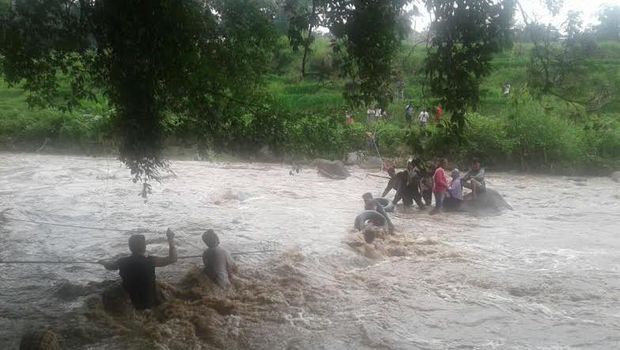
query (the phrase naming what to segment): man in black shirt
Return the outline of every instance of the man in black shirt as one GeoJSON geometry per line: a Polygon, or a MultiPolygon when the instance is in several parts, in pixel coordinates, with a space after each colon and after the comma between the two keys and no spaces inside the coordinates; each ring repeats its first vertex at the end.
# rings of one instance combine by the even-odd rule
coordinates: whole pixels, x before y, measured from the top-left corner
{"type": "Polygon", "coordinates": [[[395,169],[392,165],[392,167],[388,168],[387,172],[390,177],[390,179],[382,195],[383,198],[393,189],[398,192],[402,184],[406,184],[408,176],[407,172],[403,171],[396,173],[395,169]]]}
{"type": "Polygon", "coordinates": [[[392,202],[395,205],[402,199],[404,205],[408,207],[412,205],[414,200],[421,209],[425,207],[421,200],[420,187],[420,183],[422,176],[414,161],[410,160],[408,163],[407,169],[396,174],[393,168],[388,169],[388,173],[391,178],[382,196],[384,197],[391,189],[395,189],[397,192],[392,202]]]}
{"type": "Polygon", "coordinates": [[[104,263],[104,267],[109,270],[118,270],[121,277],[123,287],[129,295],[133,305],[138,310],[149,309],[156,306],[161,303],[157,290],[156,282],[155,267],[161,267],[169,265],[177,261],[177,256],[176,249],[174,243],[174,233],[169,228],[166,233],[168,239],[169,249],[169,253],[167,257],[148,256],[146,253],[146,244],[144,235],[132,235],[129,239],[129,248],[132,254],[132,256],[121,258],[114,262],[104,263]]]}

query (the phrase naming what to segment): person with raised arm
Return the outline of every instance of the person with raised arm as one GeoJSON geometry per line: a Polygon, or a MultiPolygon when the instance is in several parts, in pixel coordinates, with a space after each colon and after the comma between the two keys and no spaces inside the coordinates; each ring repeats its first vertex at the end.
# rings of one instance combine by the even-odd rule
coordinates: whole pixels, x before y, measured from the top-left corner
{"type": "Polygon", "coordinates": [[[134,307],[138,310],[143,310],[152,308],[158,305],[163,301],[157,288],[156,279],[155,268],[169,265],[177,262],[177,254],[174,239],[175,233],[169,228],[166,233],[169,247],[169,252],[167,257],[159,257],[146,254],[146,243],[144,235],[139,234],[135,234],[130,237],[128,242],[131,255],[112,262],[101,262],[107,270],[118,270],[122,280],[122,286],[129,296],[134,307]]]}

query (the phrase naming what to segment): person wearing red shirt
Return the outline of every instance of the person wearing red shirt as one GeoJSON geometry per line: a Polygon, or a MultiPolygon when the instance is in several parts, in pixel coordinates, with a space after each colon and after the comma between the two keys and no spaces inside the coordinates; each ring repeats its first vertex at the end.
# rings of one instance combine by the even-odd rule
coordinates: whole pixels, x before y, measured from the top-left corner
{"type": "Polygon", "coordinates": [[[448,188],[448,183],[444,168],[446,167],[447,163],[447,159],[441,159],[438,164],[433,176],[433,191],[435,198],[436,203],[435,207],[431,212],[431,214],[436,214],[442,209],[443,205],[443,201],[445,197],[446,192],[448,188]]]}
{"type": "Polygon", "coordinates": [[[435,116],[435,120],[438,122],[440,121],[443,115],[443,110],[441,104],[439,104],[436,110],[435,116]]]}
{"type": "Polygon", "coordinates": [[[351,113],[346,113],[346,125],[352,125],[354,121],[351,113]]]}

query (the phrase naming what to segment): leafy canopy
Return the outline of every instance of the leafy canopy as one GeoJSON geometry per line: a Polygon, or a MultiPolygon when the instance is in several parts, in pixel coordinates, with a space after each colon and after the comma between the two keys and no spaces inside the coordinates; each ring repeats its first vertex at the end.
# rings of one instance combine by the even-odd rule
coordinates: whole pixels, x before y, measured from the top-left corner
{"type": "Polygon", "coordinates": [[[426,69],[432,93],[439,98],[445,110],[452,112],[452,130],[458,134],[463,130],[465,122],[465,114],[469,108],[475,107],[479,103],[481,81],[491,70],[490,62],[494,54],[509,46],[511,42],[510,31],[514,9],[514,0],[427,0],[425,4],[434,17],[430,28],[432,37],[428,56],[426,60],[426,69]]]}
{"type": "MultiPolygon", "coordinates": [[[[282,12],[287,13],[289,21],[287,31],[291,45],[308,47],[312,40],[311,30],[320,26],[330,31],[333,49],[341,60],[341,74],[351,79],[343,96],[352,104],[386,104],[392,98],[393,64],[402,40],[410,30],[406,7],[415,1],[407,0],[28,0],[17,0],[9,11],[0,11],[0,68],[7,82],[20,85],[30,92],[29,101],[35,105],[73,108],[84,99],[96,99],[104,95],[113,106],[121,160],[129,166],[136,181],[157,178],[158,171],[165,163],[161,156],[165,116],[172,114],[196,126],[196,132],[207,136],[222,135],[222,130],[234,130],[234,125],[247,125],[247,113],[273,119],[274,115],[266,111],[261,85],[277,43],[277,29],[282,27],[282,12]],[[277,7],[284,3],[291,11],[277,7]]],[[[514,4],[513,0],[424,0],[433,15],[430,49],[426,67],[432,91],[452,113],[455,130],[462,130],[466,111],[478,104],[480,80],[489,73],[491,55],[507,46],[514,4]]]]}
{"type": "Polygon", "coordinates": [[[136,181],[157,178],[158,170],[165,164],[160,155],[162,147],[162,119],[166,112],[183,113],[187,116],[214,122],[221,117],[217,107],[226,103],[231,92],[252,91],[267,68],[275,37],[272,25],[270,3],[250,0],[48,0],[19,0],[12,9],[1,17],[0,53],[3,57],[1,70],[8,83],[20,84],[31,93],[29,100],[33,105],[75,107],[81,99],[94,99],[103,93],[114,106],[121,160],[128,165],[136,181]]]}

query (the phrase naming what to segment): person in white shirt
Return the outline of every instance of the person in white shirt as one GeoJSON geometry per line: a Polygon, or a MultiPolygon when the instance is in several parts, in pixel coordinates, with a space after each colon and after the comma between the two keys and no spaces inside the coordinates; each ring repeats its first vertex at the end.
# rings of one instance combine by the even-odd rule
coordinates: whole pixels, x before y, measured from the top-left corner
{"type": "Polygon", "coordinates": [[[426,109],[423,109],[419,115],[418,119],[421,127],[424,128],[426,125],[430,117],[430,116],[426,109]]]}
{"type": "Polygon", "coordinates": [[[447,192],[448,196],[444,201],[444,205],[445,209],[454,211],[459,209],[463,199],[463,184],[462,184],[459,170],[455,168],[451,173],[452,180],[450,184],[447,192]]]}
{"type": "Polygon", "coordinates": [[[208,248],[203,253],[204,272],[211,280],[223,288],[227,288],[231,287],[230,276],[238,270],[229,252],[219,246],[219,237],[211,228],[203,234],[202,238],[208,248]]]}

